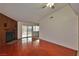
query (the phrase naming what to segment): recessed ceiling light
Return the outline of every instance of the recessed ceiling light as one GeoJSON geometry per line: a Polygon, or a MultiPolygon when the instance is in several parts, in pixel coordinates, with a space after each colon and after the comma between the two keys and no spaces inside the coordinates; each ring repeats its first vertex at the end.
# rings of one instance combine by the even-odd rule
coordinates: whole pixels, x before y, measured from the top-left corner
{"type": "Polygon", "coordinates": [[[52,15],[50,18],[54,18],[52,15]]]}

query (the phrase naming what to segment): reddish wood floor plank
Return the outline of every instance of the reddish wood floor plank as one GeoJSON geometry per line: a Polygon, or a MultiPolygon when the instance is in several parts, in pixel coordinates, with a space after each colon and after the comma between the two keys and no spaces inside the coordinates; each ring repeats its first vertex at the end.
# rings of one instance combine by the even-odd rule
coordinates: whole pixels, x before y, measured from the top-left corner
{"type": "Polygon", "coordinates": [[[28,43],[27,41],[23,43],[22,44],[22,40],[17,40],[17,41],[13,43],[7,44],[6,45],[1,47],[0,50],[0,56],[75,56],[76,52],[75,50],[69,49],[55,44],[47,42],[48,41],[40,40],[40,43],[39,40],[34,40],[36,41],[30,42],[28,43]]]}

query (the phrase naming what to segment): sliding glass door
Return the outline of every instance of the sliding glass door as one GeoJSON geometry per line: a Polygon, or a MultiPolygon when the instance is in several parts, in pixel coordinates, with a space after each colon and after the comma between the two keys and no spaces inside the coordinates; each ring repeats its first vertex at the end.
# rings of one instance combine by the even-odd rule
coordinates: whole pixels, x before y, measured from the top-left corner
{"type": "Polygon", "coordinates": [[[22,27],[22,38],[27,38],[32,37],[32,26],[28,26],[24,25],[22,27]]]}
{"type": "Polygon", "coordinates": [[[30,26],[22,25],[22,39],[25,38],[29,40],[32,40],[32,37],[37,38],[39,37],[39,26],[37,25],[30,26]]]}
{"type": "Polygon", "coordinates": [[[32,26],[28,26],[27,29],[27,36],[28,42],[32,42],[32,26]]]}
{"type": "Polygon", "coordinates": [[[30,26],[22,25],[22,43],[31,42],[32,42],[32,26],[30,26]]]}

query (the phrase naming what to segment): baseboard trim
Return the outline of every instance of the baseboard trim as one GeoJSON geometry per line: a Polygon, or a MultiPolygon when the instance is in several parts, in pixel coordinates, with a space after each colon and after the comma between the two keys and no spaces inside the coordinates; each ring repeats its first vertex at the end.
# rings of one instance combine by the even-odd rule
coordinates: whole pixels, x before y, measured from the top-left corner
{"type": "Polygon", "coordinates": [[[45,41],[51,44],[54,44],[61,47],[71,50],[71,51],[75,51],[75,53],[76,51],[75,56],[77,56],[77,50],[73,49],[60,45],[56,43],[50,42],[50,41],[39,38],[40,40],[45,41]]]}

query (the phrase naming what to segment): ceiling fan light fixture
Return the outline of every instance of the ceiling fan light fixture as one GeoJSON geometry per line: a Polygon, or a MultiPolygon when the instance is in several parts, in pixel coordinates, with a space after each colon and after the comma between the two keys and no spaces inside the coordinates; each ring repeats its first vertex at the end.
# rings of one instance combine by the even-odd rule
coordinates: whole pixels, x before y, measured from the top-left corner
{"type": "Polygon", "coordinates": [[[52,8],[50,7],[54,6],[54,3],[48,3],[46,6],[52,8]]]}

